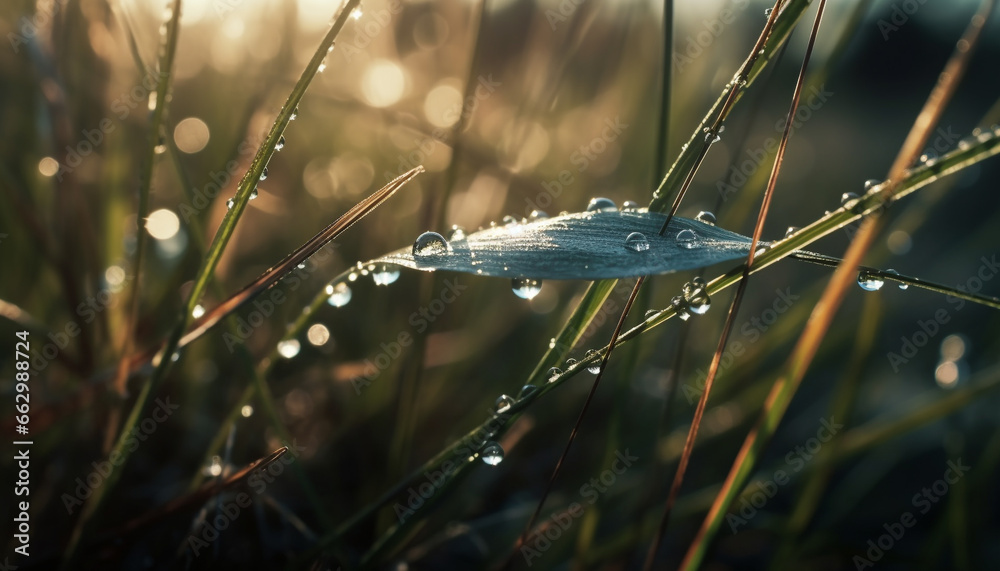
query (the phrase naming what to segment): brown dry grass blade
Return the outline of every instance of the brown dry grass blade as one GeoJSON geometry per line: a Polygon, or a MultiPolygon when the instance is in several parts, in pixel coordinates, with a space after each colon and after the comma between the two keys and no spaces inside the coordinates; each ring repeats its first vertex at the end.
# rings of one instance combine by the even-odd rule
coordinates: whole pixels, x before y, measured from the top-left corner
{"type": "MultiPolygon", "coordinates": [[[[748,435],[718,495],[684,558],[681,569],[696,569],[701,563],[711,539],[721,522],[723,514],[751,472],[754,463],[766,442],[775,430],[832,322],[835,313],[843,299],[863,256],[874,239],[878,229],[878,219],[873,217],[865,220],[848,249],[819,302],[814,309],[782,375],[778,378],[766,400],[762,415],[748,435]]],[[[916,160],[943,112],[969,62],[972,51],[993,8],[994,0],[985,0],[963,35],[906,139],[889,172],[888,183],[880,193],[886,200],[894,194],[897,180],[901,178],[906,168],[916,160]]]]}
{"type": "MultiPolygon", "coordinates": [[[[417,166],[396,178],[377,191],[354,206],[325,228],[241,290],[197,319],[182,337],[178,345],[179,349],[199,338],[225,317],[262,292],[275,285],[281,278],[347,229],[390,198],[393,194],[424,170],[422,166],[417,166]]],[[[153,359],[154,365],[162,356],[158,353],[153,359]]],[[[150,357],[145,355],[143,361],[150,357]]],[[[133,368],[139,364],[134,362],[133,368]]]]}
{"type": "Polygon", "coordinates": [[[699,399],[684,446],[675,476],[672,482],[657,531],[647,553],[644,567],[647,571],[651,569],[661,541],[666,531],[670,516],[684,478],[711,389],[718,370],[744,294],[773,194],[778,175],[780,171],[790,132],[792,120],[796,113],[805,81],[806,73],[827,1],[822,0],[819,4],[786,119],[784,128],[752,236],[750,252],[726,319],[720,339],[708,370],[703,391],[699,399]]]}
{"type": "Polygon", "coordinates": [[[141,530],[154,523],[170,516],[190,510],[199,508],[214,496],[239,485],[255,471],[263,470],[278,460],[289,451],[286,445],[247,465],[224,479],[208,483],[196,491],[177,498],[158,508],[126,523],[119,528],[111,531],[106,536],[106,540],[116,539],[141,530]]]}

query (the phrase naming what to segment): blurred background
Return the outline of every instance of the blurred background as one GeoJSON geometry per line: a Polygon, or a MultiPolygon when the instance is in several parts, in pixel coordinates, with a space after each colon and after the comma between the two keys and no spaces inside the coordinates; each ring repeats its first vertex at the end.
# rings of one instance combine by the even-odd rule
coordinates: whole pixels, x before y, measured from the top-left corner
{"type": "MultiPolygon", "coordinates": [[[[654,2],[574,0],[366,1],[348,22],[304,98],[216,271],[202,308],[218,304],[387,181],[419,164],[427,171],[277,287],[286,297],[260,322],[252,305],[237,312],[252,333],[234,342],[221,326],[186,349],[158,394],[180,407],[137,448],[100,518],[99,531],[112,531],[184,494],[193,478],[226,476],[283,444],[254,399],[226,419],[252,380],[239,345],[264,369],[281,421],[300,448],[294,461],[309,485],[289,474],[277,478],[210,546],[195,554],[187,541],[201,526],[198,510],[169,513],[116,540],[98,532],[87,568],[205,568],[286,564],[450,443],[489,418],[500,394],[516,395],[588,285],[548,281],[531,301],[514,296],[507,280],[406,272],[384,288],[365,277],[313,314],[305,331],[272,362],[264,361],[290,324],[333,278],[354,264],[410,244],[424,230],[475,229],[510,216],[583,210],[593,196],[646,204],[664,172],[754,45],[770,3],[745,0],[672,1],[671,81],[663,94],[664,4],[654,2]],[[204,456],[217,433],[227,442],[214,458],[204,456]]],[[[151,237],[142,272],[136,351],[156,347],[174,323],[238,182],[339,7],[317,0],[184,0],[169,108],[154,163],[150,217],[137,225],[136,194],[156,80],[155,64],[165,3],[155,0],[8,0],[0,10],[0,180],[0,331],[13,349],[15,331],[32,330],[32,557],[26,560],[4,545],[12,564],[48,566],[62,553],[79,515],[64,500],[106,455],[123,403],[106,382],[129,335],[126,309],[138,226],[151,237]]],[[[853,288],[755,476],[764,488],[777,469],[791,477],[741,524],[721,529],[705,568],[851,568],[905,511],[917,520],[878,560],[878,567],[981,568],[1000,562],[995,475],[1000,453],[996,394],[979,388],[996,377],[998,314],[986,308],[890,283],[875,293],[853,288]],[[848,433],[855,445],[891,419],[911,419],[906,429],[841,455],[832,448],[848,433]],[[831,416],[844,427],[825,446],[833,464],[814,462],[814,442],[831,416]],[[944,492],[932,485],[958,460],[972,468],[944,492]],[[936,497],[926,512],[913,499],[924,487],[936,497]],[[933,405],[964,398],[945,416],[933,405]],[[792,533],[792,513],[807,519],[792,533]]],[[[830,2],[764,234],[774,240],[840,206],[840,196],[884,175],[978,2],[908,1],[830,2]]],[[[729,302],[724,294],[706,315],[667,323],[616,354],[541,517],[580,503],[584,510],[535,558],[515,557],[515,567],[637,569],[648,547],[729,302]],[[625,450],[637,461],[599,482],[625,450]]],[[[503,462],[479,466],[422,516],[423,522],[372,564],[382,569],[481,569],[502,563],[544,488],[594,377],[584,374],[537,403],[501,439],[503,462]]],[[[788,260],[753,276],[657,567],[677,566],[832,270],[788,260]]],[[[993,158],[893,205],[869,264],[996,296],[999,164],[993,158]]],[[[745,94],[700,171],[678,214],[714,211],[722,227],[750,234],[805,46],[811,8],[780,57],[745,94]]],[[[1000,18],[995,13],[927,152],[940,155],[999,119],[1000,18]]],[[[343,535],[343,552],[358,558],[395,522],[406,492],[343,535]]],[[[632,284],[621,282],[572,355],[606,344],[632,284]]],[[[630,324],[647,309],[664,307],[694,273],[653,277],[630,324]]],[[[0,355],[4,434],[13,434],[14,360],[6,348],[0,355]]],[[[825,238],[812,249],[839,257],[856,225],[825,238]]],[[[0,463],[11,482],[16,467],[6,451],[0,463]]],[[[338,568],[337,557],[319,557],[319,568],[338,568]]],[[[132,379],[126,406],[144,381],[132,379]]]]}

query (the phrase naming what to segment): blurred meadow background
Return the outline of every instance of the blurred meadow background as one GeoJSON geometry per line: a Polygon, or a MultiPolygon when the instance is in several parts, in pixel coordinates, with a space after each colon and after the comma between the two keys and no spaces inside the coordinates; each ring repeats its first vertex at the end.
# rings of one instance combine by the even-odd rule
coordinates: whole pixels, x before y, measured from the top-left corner
{"type": "MultiPolygon", "coordinates": [[[[638,569],[647,555],[732,294],[715,295],[708,313],[666,322],[617,349],[540,515],[544,540],[513,548],[544,490],[595,376],[584,371],[537,400],[497,435],[467,434],[496,415],[500,395],[516,396],[585,293],[587,281],[547,281],[530,301],[512,294],[510,280],[444,273],[360,271],[347,287],[327,288],[329,281],[361,262],[409,245],[424,231],[474,230],[511,216],[584,210],[594,196],[646,205],[667,169],[754,45],[771,3],[743,0],[651,2],[578,0],[366,1],[350,16],[287,124],[195,310],[196,318],[260,275],[370,193],[418,164],[426,171],[284,279],[183,350],[141,414],[135,450],[110,481],[101,468],[151,371],[141,368],[120,392],[113,379],[121,358],[155,349],[171,334],[239,182],[339,10],[340,3],[317,0],[183,0],[178,21],[160,0],[7,0],[0,10],[0,285],[0,385],[4,438],[14,434],[14,332],[31,331],[31,557],[14,553],[15,496],[4,497],[4,555],[21,568],[54,568],[76,540],[72,569],[264,568],[495,569],[638,569]],[[163,40],[174,20],[176,44],[162,129],[151,133],[163,40]],[[419,467],[458,440],[460,459],[476,457],[459,478],[419,467]],[[210,488],[286,444],[290,450],[267,471],[225,488],[210,488]],[[147,218],[136,223],[143,168],[151,168],[147,218]],[[97,514],[83,516],[97,489],[107,494],[97,514]],[[137,320],[130,323],[130,294],[138,286],[137,320]],[[138,275],[133,265],[139,244],[146,248],[138,275]],[[167,400],[173,406],[165,420],[154,409],[167,400]]],[[[852,286],[752,479],[708,548],[704,569],[817,568],[914,568],[982,569],[1000,563],[997,476],[1000,449],[997,310],[890,282],[875,292],[852,286]],[[941,488],[950,464],[970,467],[941,488]],[[916,523],[896,528],[906,512],[916,523]]],[[[972,1],[849,1],[827,6],[763,238],[774,241],[840,207],[843,192],[864,193],[865,181],[883,177],[977,6],[972,1]]],[[[655,568],[677,568],[834,269],[787,259],[751,277],[655,568]]],[[[893,205],[865,263],[982,294],[999,295],[1000,163],[993,157],[936,182],[893,205]]],[[[778,54],[739,100],[677,213],[686,218],[711,210],[721,227],[750,236],[808,37],[812,5],[778,54]]],[[[994,13],[926,152],[938,156],[985,139],[1000,119],[1000,17],[994,13]]],[[[607,343],[635,280],[621,280],[567,355],[577,359],[607,343]]],[[[665,306],[697,274],[712,279],[736,263],[649,279],[627,324],[665,306]]],[[[858,227],[855,222],[809,247],[841,257],[858,227]]],[[[5,442],[1,462],[7,483],[15,480],[16,466],[5,442]]]]}

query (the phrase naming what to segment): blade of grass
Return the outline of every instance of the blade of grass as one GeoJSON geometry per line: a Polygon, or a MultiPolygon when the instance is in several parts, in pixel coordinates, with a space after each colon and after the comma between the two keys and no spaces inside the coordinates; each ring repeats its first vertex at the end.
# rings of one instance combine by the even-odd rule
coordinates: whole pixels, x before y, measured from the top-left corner
{"type": "MultiPolygon", "coordinates": [[[[812,360],[845,294],[854,270],[873,240],[877,230],[877,218],[869,218],[863,223],[814,311],[789,359],[786,370],[777,379],[759,421],[748,435],[718,496],[691,545],[680,568],[691,570],[699,567],[727,509],[749,476],[764,446],[776,429],[809,364],[812,360]]],[[[897,185],[907,167],[914,162],[925,145],[947,102],[953,94],[970,58],[971,54],[994,3],[990,0],[985,0],[964,34],[924,107],[915,122],[889,172],[886,184],[881,185],[877,195],[884,200],[895,195],[897,185]]]]}
{"type": "Polygon", "coordinates": [[[793,118],[797,110],[804,84],[808,66],[822,20],[826,4],[825,0],[820,0],[788,112],[786,116],[784,129],[780,141],[754,229],[749,255],[727,315],[720,339],[708,370],[703,390],[698,402],[678,465],[665,505],[658,530],[651,543],[645,560],[644,569],[648,571],[652,569],[661,542],[666,532],[672,510],[682,484],[709,396],[740,307],[771,202],[778,175],[781,168],[793,118]]]}
{"type": "MultiPolygon", "coordinates": [[[[748,75],[758,56],[762,54],[781,8],[782,0],[777,0],[757,41],[750,54],[730,84],[727,96],[721,110],[712,125],[704,129],[703,142],[677,193],[669,212],[659,232],[661,236],[665,233],[672,218],[677,211],[690,185],[722,128],[722,122],[734,104],[738,95],[748,83],[748,75]]],[[[603,355],[598,372],[574,426],[571,431],[564,449],[555,466],[536,508],[529,519],[523,533],[508,555],[506,567],[512,562],[514,553],[527,542],[531,531],[541,511],[581,425],[586,412],[593,398],[612,352],[633,304],[645,280],[645,276],[639,276],[624,307],[606,351],[603,355]]],[[[651,210],[656,199],[656,192],[650,206],[651,210]]],[[[668,172],[664,182],[670,177],[668,172]]]]}
{"type": "MultiPolygon", "coordinates": [[[[772,243],[771,247],[756,257],[752,273],[761,271],[825,236],[882,207],[878,193],[884,185],[879,185],[862,197],[852,210],[841,208],[831,212],[783,240],[772,243]]],[[[935,163],[922,165],[910,171],[897,185],[892,200],[898,200],[940,179],[1000,153],[1000,132],[967,147],[948,153],[935,163]]],[[[422,474],[438,468],[442,462],[449,459],[466,440],[491,427],[492,420],[480,425],[426,462],[406,479],[368,505],[339,528],[338,533],[322,538],[316,548],[297,561],[305,561],[309,555],[314,555],[380,507],[422,474]]],[[[512,411],[516,414],[587,367],[597,359],[584,359],[559,374],[513,406],[512,411]]],[[[588,292],[583,299],[593,310],[575,314],[573,323],[568,323],[557,339],[581,334],[592,316],[598,311],[603,300],[588,292]],[[580,323],[584,324],[582,329],[576,330],[580,323]]],[[[674,309],[669,307],[651,315],[638,325],[620,335],[619,344],[630,341],[645,332],[662,324],[676,315],[674,309]]],[[[735,284],[742,275],[742,264],[707,283],[707,291],[710,297],[735,284]]],[[[551,360],[553,353],[568,351],[568,347],[557,342],[553,344],[534,370],[530,379],[546,379],[540,374],[559,362],[551,360]]],[[[518,416],[514,414],[501,425],[500,432],[506,429],[518,416]]],[[[610,291],[615,283],[614,279],[597,282],[610,291]]],[[[468,468],[464,464],[456,469],[456,473],[463,473],[468,468]]]]}
{"type": "Polygon", "coordinates": [[[301,99],[327,54],[335,39],[360,0],[347,0],[321,43],[298,80],[257,152],[250,168],[241,179],[233,205],[224,218],[194,280],[194,284],[182,313],[167,340],[162,354],[168,358],[161,358],[137,397],[136,401],[120,433],[112,454],[117,452],[120,462],[116,463],[118,467],[88,501],[72,534],[63,558],[64,567],[69,566],[76,556],[78,546],[89,530],[104,500],[114,487],[124,470],[131,453],[125,446],[129,433],[139,420],[156,390],[169,371],[172,356],[177,349],[194,310],[230,239],[262,172],[274,150],[276,144],[301,99]]]}

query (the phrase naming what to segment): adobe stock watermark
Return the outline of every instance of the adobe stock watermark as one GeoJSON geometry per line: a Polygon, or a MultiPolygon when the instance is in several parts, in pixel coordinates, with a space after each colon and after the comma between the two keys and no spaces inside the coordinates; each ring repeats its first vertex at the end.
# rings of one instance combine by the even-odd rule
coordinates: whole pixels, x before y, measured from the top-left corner
{"type": "Polygon", "coordinates": [[[355,33],[352,41],[344,41],[337,46],[344,55],[345,61],[350,63],[353,57],[362,53],[382,31],[388,28],[393,17],[403,12],[403,3],[399,0],[390,0],[385,8],[371,11],[355,12],[359,17],[354,27],[355,33]]]}
{"type": "Polygon", "coordinates": [[[725,29],[734,22],[742,11],[746,9],[749,4],[749,0],[734,0],[731,7],[724,8],[716,18],[702,20],[702,30],[686,37],[683,48],[677,48],[673,49],[672,63],[678,74],[682,73],[684,69],[702,55],[707,48],[724,33],[725,29]]]}
{"type": "MultiPolygon", "coordinates": [[[[909,335],[900,336],[901,345],[898,353],[891,351],[886,355],[890,365],[895,373],[899,372],[901,366],[910,362],[918,353],[920,349],[924,347],[942,331],[944,325],[951,321],[953,311],[959,311],[965,307],[968,301],[949,295],[945,297],[945,303],[955,306],[950,312],[948,308],[939,308],[926,320],[917,320],[917,329],[909,335]]],[[[988,258],[984,255],[979,259],[982,263],[975,274],[967,279],[964,284],[956,284],[955,289],[964,292],[976,294],[981,291],[985,283],[991,281],[1000,271],[1000,266],[995,253],[988,258]]]]}
{"type": "Polygon", "coordinates": [[[918,514],[908,511],[903,512],[896,521],[883,524],[884,533],[873,539],[869,539],[866,544],[868,548],[863,556],[855,555],[852,560],[857,570],[872,568],[903,538],[907,530],[916,524],[918,515],[925,515],[949,492],[950,486],[955,484],[972,468],[963,464],[959,457],[956,461],[948,460],[946,469],[941,478],[932,483],[929,487],[924,487],[911,497],[911,504],[918,514]]]}
{"type": "MultiPolygon", "coordinates": [[[[575,168],[576,175],[585,172],[594,161],[619,139],[622,134],[630,125],[621,121],[618,115],[613,119],[605,118],[603,130],[590,141],[582,145],[570,154],[570,162],[575,168]]],[[[567,187],[575,182],[574,172],[563,169],[554,180],[541,182],[543,190],[533,200],[525,197],[526,204],[525,215],[529,216],[533,210],[543,210],[551,206],[567,187]]]]}
{"type": "MultiPolygon", "coordinates": [[[[404,348],[412,345],[414,338],[408,331],[400,331],[394,338],[380,344],[380,350],[376,355],[365,360],[362,374],[353,378],[351,384],[358,396],[364,389],[371,385],[402,353],[404,348]]],[[[444,286],[436,297],[409,315],[408,322],[418,334],[422,334],[429,328],[431,324],[443,314],[448,306],[456,301],[468,287],[459,283],[458,277],[443,280],[444,286]]]]}
{"type": "MultiPolygon", "coordinates": [[[[960,140],[960,135],[952,131],[950,124],[948,127],[939,127],[936,131],[937,135],[927,148],[923,151],[922,157],[935,157],[945,153],[952,148],[955,143],[960,140]]],[[[892,202],[880,205],[871,212],[849,224],[844,226],[843,230],[849,239],[852,240],[860,227],[863,220],[871,216],[879,216],[883,214],[895,203],[892,202]]]]}
{"type": "Polygon", "coordinates": [[[790,475],[801,471],[819,452],[825,443],[829,442],[845,426],[835,422],[834,416],[827,419],[821,417],[819,426],[815,436],[808,439],[801,445],[797,445],[785,455],[785,465],[780,469],[776,470],[769,479],[756,482],[757,490],[747,491],[741,494],[739,512],[731,512],[726,515],[726,520],[733,534],[738,532],[739,527],[747,525],[759,512],[778,492],[780,487],[788,484],[791,480],[790,475]]]}
{"type": "MultiPolygon", "coordinates": [[[[778,135],[767,137],[759,147],[746,150],[747,158],[738,164],[731,165],[728,175],[725,180],[720,180],[716,182],[718,192],[723,201],[729,201],[730,195],[739,191],[746,183],[761,167],[767,159],[775,153],[779,145],[781,137],[787,123],[787,118],[783,117],[775,122],[774,130],[778,135]]],[[[808,99],[803,98],[803,102],[799,105],[793,118],[789,133],[789,137],[813,117],[814,113],[820,110],[835,93],[826,90],[824,85],[818,87],[814,87],[810,90],[808,99]]]]}
{"type": "MultiPolygon", "coordinates": [[[[68,514],[72,515],[75,509],[83,504],[93,493],[126,459],[117,449],[112,451],[107,460],[92,462],[93,471],[82,478],[78,477],[75,481],[77,485],[72,494],[63,493],[61,498],[68,514]]],[[[167,421],[180,406],[171,403],[169,397],[155,399],[155,406],[149,416],[145,418],[134,427],[123,442],[123,449],[129,453],[133,452],[154,433],[161,424],[167,421]]]]}
{"type": "MultiPolygon", "coordinates": [[[[189,551],[196,557],[220,537],[222,532],[229,528],[244,511],[252,505],[253,497],[245,491],[235,493],[231,501],[223,501],[213,518],[205,518],[193,528],[186,541],[189,551]]],[[[265,492],[268,486],[284,473],[285,467],[290,465],[306,450],[306,446],[300,446],[294,441],[288,448],[288,452],[266,466],[257,468],[247,477],[246,484],[258,497],[265,492]]]]}
{"type": "Polygon", "coordinates": [[[879,19],[876,23],[884,41],[888,41],[890,33],[897,31],[911,19],[911,18],[927,0],[902,0],[901,2],[897,2],[892,5],[890,15],[888,19],[879,19]]]}
{"type": "MultiPolygon", "coordinates": [[[[466,121],[478,108],[480,104],[490,98],[503,83],[493,80],[492,74],[478,76],[475,86],[462,103],[456,103],[448,107],[442,114],[443,119],[450,124],[456,124],[460,121],[466,121]]],[[[389,170],[384,171],[383,175],[386,182],[390,181],[421,164],[436,150],[438,144],[445,143],[447,138],[447,131],[442,128],[437,128],[428,136],[415,140],[414,150],[405,155],[401,153],[397,155],[397,168],[395,173],[389,170]]]]}
{"type": "Polygon", "coordinates": [[[147,70],[143,75],[140,81],[127,91],[122,93],[111,102],[110,109],[118,121],[114,121],[111,117],[103,117],[94,128],[81,130],[82,139],[75,144],[66,146],[65,164],[60,162],[55,176],[60,183],[65,175],[70,174],[101,146],[108,136],[116,130],[119,122],[125,121],[134,109],[138,107],[144,109],[148,108],[150,94],[155,92],[159,80],[167,74],[156,71],[147,70]]]}
{"type": "MultiPolygon", "coordinates": [[[[240,160],[234,159],[227,162],[224,169],[219,171],[212,171],[208,174],[211,181],[207,183],[201,188],[193,188],[191,202],[183,202],[178,207],[178,211],[185,222],[188,223],[201,212],[211,205],[214,198],[233,181],[240,167],[240,160]]],[[[264,141],[266,134],[262,132],[256,136],[247,138],[238,145],[237,154],[241,157],[253,156],[260,145],[264,141]]]]}
{"type": "MultiPolygon", "coordinates": [[[[520,546],[520,552],[527,566],[532,567],[534,559],[541,557],[557,541],[567,532],[576,520],[583,516],[586,506],[580,502],[572,502],[566,510],[553,514],[539,525],[539,529],[529,537],[525,543],[520,546]]],[[[619,479],[639,458],[630,454],[627,448],[624,452],[616,450],[614,459],[609,467],[580,487],[579,494],[587,506],[595,504],[601,496],[609,491],[619,479]]]]}
{"type": "Polygon", "coordinates": [[[332,257],[333,251],[338,245],[333,242],[320,249],[309,258],[309,262],[301,265],[287,274],[274,286],[259,294],[249,305],[253,308],[245,315],[235,315],[234,319],[236,324],[234,332],[225,332],[222,337],[225,344],[230,353],[234,352],[237,345],[245,343],[257,329],[264,325],[277,308],[288,300],[284,288],[289,292],[294,292],[313,276],[320,267],[320,263],[332,257]]]}
{"type": "MultiPolygon", "coordinates": [[[[737,338],[729,341],[721,357],[717,375],[731,367],[736,358],[740,357],[746,352],[747,346],[756,343],[769,328],[777,321],[780,316],[789,310],[794,302],[799,300],[801,296],[793,294],[788,286],[783,290],[778,287],[775,291],[776,296],[770,307],[763,309],[759,316],[753,316],[742,324],[739,329],[740,333],[746,344],[737,338]]],[[[695,377],[694,382],[687,382],[682,385],[682,389],[689,405],[698,401],[703,393],[707,377],[707,371],[699,367],[694,373],[695,377]]]]}
{"type": "Polygon", "coordinates": [[[9,32],[7,37],[12,49],[15,54],[19,54],[21,47],[37,36],[41,29],[49,24],[57,13],[61,11],[69,0],[53,0],[47,2],[43,1],[36,4],[36,12],[29,17],[24,15],[19,19],[16,32],[9,32]]]}
{"type": "Polygon", "coordinates": [[[459,468],[468,463],[483,447],[486,443],[491,440],[511,417],[510,413],[492,414],[486,424],[464,438],[455,450],[453,459],[443,461],[437,470],[431,470],[423,474],[423,480],[408,489],[405,502],[396,502],[393,507],[394,512],[401,525],[427,503],[446,484],[459,468]]]}

